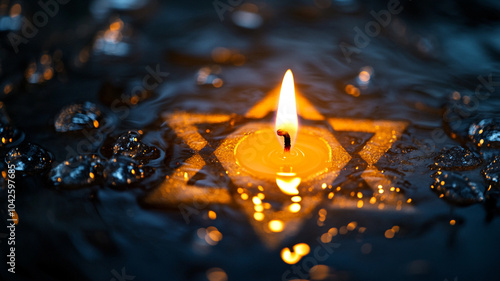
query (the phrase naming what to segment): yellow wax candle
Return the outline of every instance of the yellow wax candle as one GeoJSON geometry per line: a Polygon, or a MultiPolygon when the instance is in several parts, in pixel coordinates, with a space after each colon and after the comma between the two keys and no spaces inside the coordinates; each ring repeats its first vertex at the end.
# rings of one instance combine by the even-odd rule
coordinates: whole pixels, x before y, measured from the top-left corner
{"type": "Polygon", "coordinates": [[[292,71],[288,70],[284,77],[282,85],[276,119],[275,126],[256,123],[248,124],[236,135],[240,135],[238,143],[234,147],[234,155],[237,165],[243,169],[246,173],[257,178],[275,181],[282,192],[289,195],[295,195],[299,193],[297,188],[302,181],[310,182],[321,175],[329,171],[332,164],[333,146],[334,140],[331,139],[331,134],[323,133],[324,129],[305,126],[299,131],[292,71]]]}

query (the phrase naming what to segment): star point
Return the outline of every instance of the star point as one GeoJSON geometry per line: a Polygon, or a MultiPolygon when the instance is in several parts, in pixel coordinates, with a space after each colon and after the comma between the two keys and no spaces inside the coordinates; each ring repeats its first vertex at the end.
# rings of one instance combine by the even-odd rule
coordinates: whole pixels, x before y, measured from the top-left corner
{"type": "MultiPolygon", "coordinates": [[[[187,206],[197,205],[201,209],[213,204],[227,205],[235,202],[247,217],[254,230],[269,248],[276,248],[287,238],[297,234],[304,222],[325,198],[325,187],[334,181],[351,157],[336,139],[332,132],[324,128],[315,128],[316,133],[327,141],[332,150],[331,165],[326,172],[314,179],[307,179],[301,185],[305,187],[301,190],[299,207],[291,208],[291,197],[280,192],[277,187],[269,187],[270,183],[258,178],[238,166],[234,158],[234,149],[240,139],[246,134],[269,124],[254,121],[241,126],[227,136],[218,147],[211,147],[208,141],[198,131],[197,126],[201,124],[222,124],[233,121],[232,115],[224,114],[196,114],[185,112],[176,112],[165,116],[165,120],[175,133],[195,153],[179,166],[159,187],[148,194],[144,200],[145,204],[157,207],[177,207],[181,210],[187,206]],[[193,177],[207,166],[213,166],[215,160],[225,170],[221,174],[226,180],[222,187],[212,187],[199,186],[189,182],[193,177]],[[265,204],[260,200],[250,200],[260,194],[265,194],[265,198],[279,203],[277,207],[265,204]],[[322,188],[315,188],[308,183],[319,182],[322,188]],[[217,159],[208,161],[207,157],[217,159]],[[234,187],[238,192],[229,189],[234,187]],[[207,152],[213,156],[205,156],[207,152]],[[267,185],[264,190],[263,185],[267,185]]],[[[346,131],[374,133],[358,154],[369,165],[361,174],[361,178],[373,189],[375,202],[385,202],[378,205],[371,199],[365,204],[360,204],[358,198],[334,198],[331,204],[341,208],[359,208],[365,206],[373,210],[383,210],[385,205],[393,206],[400,211],[403,201],[400,193],[393,192],[392,182],[375,165],[378,161],[400,137],[408,125],[406,121],[375,120],[340,118],[326,118],[307,100],[301,94],[297,94],[298,112],[305,120],[323,121],[336,131],[346,131]]],[[[248,119],[258,120],[275,111],[279,89],[272,92],[248,111],[244,116],[248,119]]],[[[336,191],[328,190],[329,194],[336,191]]]]}

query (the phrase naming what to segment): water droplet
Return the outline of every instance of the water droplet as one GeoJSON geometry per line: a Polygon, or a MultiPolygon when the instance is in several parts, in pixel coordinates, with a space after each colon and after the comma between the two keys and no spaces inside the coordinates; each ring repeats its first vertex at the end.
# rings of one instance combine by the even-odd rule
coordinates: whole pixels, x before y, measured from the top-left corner
{"type": "Polygon", "coordinates": [[[102,30],[98,31],[95,37],[92,48],[92,54],[101,60],[120,60],[126,58],[139,58],[140,44],[144,42],[143,40],[139,40],[137,32],[131,25],[116,17],[115,19],[111,20],[108,26],[102,30]]]}
{"type": "Polygon", "coordinates": [[[158,158],[160,155],[160,151],[155,147],[149,146],[141,142],[142,135],[138,132],[134,131],[130,131],[118,137],[113,147],[113,153],[116,155],[120,155],[132,158],[139,161],[143,162],[158,158]]]}
{"type": "Polygon", "coordinates": [[[109,160],[104,170],[104,176],[108,184],[115,187],[122,187],[130,185],[136,184],[153,174],[154,170],[153,168],[141,165],[127,157],[114,157],[109,160]]]}
{"type": "Polygon", "coordinates": [[[0,129],[0,148],[9,147],[18,144],[24,140],[24,136],[25,136],[23,132],[12,126],[1,126],[0,129]]]}
{"type": "Polygon", "coordinates": [[[358,73],[352,74],[349,78],[338,81],[336,84],[340,91],[345,93],[351,96],[356,97],[367,95],[372,95],[380,93],[380,88],[374,79],[374,69],[370,66],[365,66],[360,69],[358,73]],[[347,80],[347,83],[343,82],[347,80]]]}
{"type": "Polygon", "coordinates": [[[484,197],[478,187],[476,183],[470,181],[465,177],[457,173],[444,171],[438,171],[431,176],[435,180],[431,185],[431,189],[441,198],[452,204],[464,206],[482,202],[484,201],[484,197]]]}
{"type": "Polygon", "coordinates": [[[443,149],[439,155],[434,158],[435,163],[435,167],[447,170],[466,170],[473,169],[479,166],[482,162],[482,160],[469,150],[459,146],[456,146],[449,149],[443,149]]]}
{"type": "Polygon", "coordinates": [[[6,155],[5,162],[10,165],[15,165],[15,170],[20,171],[26,173],[39,173],[49,168],[52,162],[52,154],[45,149],[38,145],[30,143],[26,143],[11,149],[6,155]]]}
{"type": "Polygon", "coordinates": [[[96,155],[83,155],[79,156],[73,157],[68,160],[61,163],[52,169],[49,176],[52,183],[56,186],[61,186],[69,188],[74,188],[99,183],[103,178],[103,172],[105,160],[96,155]]]}
{"type": "Polygon", "coordinates": [[[373,74],[374,76],[374,71],[372,67],[370,66],[366,66],[362,68],[361,68],[359,73],[356,79],[357,84],[363,89],[368,87],[368,85],[372,82],[373,74]]]}
{"type": "Polygon", "coordinates": [[[22,7],[20,3],[16,1],[7,1],[7,3],[3,2],[0,11],[0,31],[5,32],[15,32],[19,31],[22,25],[22,7]]]}
{"type": "Polygon", "coordinates": [[[259,9],[257,5],[250,3],[245,3],[232,13],[231,18],[235,25],[247,29],[256,29],[262,26],[264,19],[259,13],[259,9]]]}
{"type": "Polygon", "coordinates": [[[479,147],[489,147],[500,148],[500,124],[496,120],[490,119],[484,119],[476,123],[473,123],[469,128],[468,134],[470,139],[479,147]]]}
{"type": "MultiPolygon", "coordinates": [[[[23,79],[23,75],[20,73],[17,72],[4,78],[0,83],[0,98],[6,98],[6,97],[15,95],[19,91],[20,85],[23,79]]],[[[8,65],[9,71],[12,71],[13,65],[8,65]]],[[[0,66],[0,76],[2,73],[1,74],[2,65],[0,65],[0,66]]],[[[3,67],[7,67],[4,62],[3,67]]]]}
{"type": "Polygon", "coordinates": [[[214,65],[216,66],[210,66],[202,67],[198,72],[196,77],[196,81],[198,85],[203,86],[211,86],[216,88],[220,88],[223,84],[224,83],[221,75],[221,70],[220,66],[214,65]]]}
{"type": "Polygon", "coordinates": [[[78,131],[86,129],[94,129],[98,128],[102,125],[103,115],[96,105],[90,102],[85,102],[81,104],[75,104],[64,107],[61,111],[56,118],[55,125],[55,130],[58,132],[63,132],[78,131]]]}
{"type": "Polygon", "coordinates": [[[64,64],[62,61],[62,53],[60,50],[52,53],[45,52],[39,57],[35,60],[30,63],[26,69],[24,74],[27,82],[31,84],[41,84],[50,80],[54,78],[57,73],[62,73],[66,70],[64,64]]]}

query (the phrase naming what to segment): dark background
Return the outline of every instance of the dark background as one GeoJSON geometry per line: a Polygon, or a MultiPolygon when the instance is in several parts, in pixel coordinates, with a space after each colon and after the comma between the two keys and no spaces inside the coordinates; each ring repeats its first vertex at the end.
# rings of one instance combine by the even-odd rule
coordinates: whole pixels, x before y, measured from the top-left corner
{"type": "MultiPolygon", "coordinates": [[[[441,199],[430,190],[433,158],[440,155],[441,149],[459,146],[469,148],[482,159],[482,164],[467,171],[452,171],[467,176],[484,192],[488,186],[480,173],[498,152],[498,147],[480,148],[467,136],[469,125],[483,118],[499,118],[499,85],[493,87],[488,98],[471,107],[462,97],[473,97],[482,77],[499,81],[500,39],[500,4],[496,1],[401,1],[402,10],[363,47],[356,45],[356,27],[362,29],[375,18],[369,13],[387,9],[387,1],[328,0],[322,1],[242,1],[219,16],[213,1],[72,1],[59,7],[59,11],[15,52],[8,34],[24,35],[22,29],[1,27],[0,80],[2,89],[11,84],[12,90],[1,97],[12,125],[25,134],[21,141],[39,144],[53,154],[53,162],[45,170],[26,175],[21,171],[16,172],[16,211],[20,218],[16,230],[16,275],[1,269],[3,280],[118,280],[113,273],[125,271],[134,280],[207,280],[207,270],[216,267],[225,270],[228,280],[255,280],[308,279],[310,265],[296,264],[304,274],[283,275],[294,267],[281,261],[280,250],[301,242],[308,243],[312,250],[321,246],[317,239],[331,227],[339,228],[353,221],[368,229],[363,233],[355,231],[333,237],[335,250],[322,265],[328,266],[328,274],[322,280],[498,280],[499,241],[498,201],[463,207],[441,199]],[[162,115],[179,110],[198,113],[243,114],[278,84],[287,68],[294,70],[297,87],[325,116],[364,119],[404,120],[411,123],[402,137],[376,166],[387,171],[404,191],[405,199],[412,198],[412,210],[399,212],[342,208],[335,201],[324,199],[295,236],[289,237],[276,249],[268,249],[256,234],[238,205],[211,206],[217,213],[217,220],[209,220],[204,208],[187,223],[178,208],[150,208],[141,202],[145,195],[156,187],[191,153],[164,122],[162,115]],[[118,190],[105,183],[70,189],[56,188],[48,178],[49,169],[77,154],[98,153],[107,157],[102,146],[127,130],[144,130],[144,142],[160,149],[161,157],[147,164],[156,171],[144,180],[118,190]],[[79,149],[86,135],[57,133],[53,123],[62,107],[88,100],[98,105],[112,129],[88,147],[79,149]],[[128,91],[146,75],[148,66],[169,73],[145,99],[120,111],[114,110],[108,102],[128,91]],[[124,53],[104,51],[95,46],[100,33],[118,18],[126,25],[122,41],[129,47],[124,53]],[[45,81],[35,79],[26,72],[33,62],[37,64],[37,73],[43,73],[40,56],[57,54],[53,61],[54,75],[45,81]],[[198,240],[197,229],[215,225],[224,236],[215,247],[198,240]],[[245,61],[217,61],[211,52],[217,47],[223,47],[243,56],[245,61]],[[235,12],[253,2],[259,9],[254,18],[238,21],[235,12]],[[359,85],[358,74],[366,66],[372,67],[374,74],[368,86],[359,85]],[[396,224],[401,229],[391,240],[384,237],[385,231],[396,224]],[[317,224],[319,208],[329,210],[323,227],[317,224]],[[359,48],[347,61],[342,45],[359,48]],[[358,85],[360,96],[346,93],[346,84],[358,85]],[[200,78],[200,70],[207,66],[212,67],[208,79],[200,78]],[[222,87],[213,87],[214,77],[224,80],[222,87]],[[460,92],[462,99],[453,100],[453,92],[460,92]],[[370,244],[371,252],[363,253],[361,248],[370,244]],[[451,123],[446,114],[458,115],[451,123]]],[[[360,176],[351,173],[354,162],[347,166],[334,184],[348,188],[361,184],[363,192],[371,192],[360,176]]],[[[3,1],[4,8],[21,3],[23,16],[30,20],[42,8],[34,1],[3,1]]],[[[333,132],[342,144],[354,139],[361,146],[371,135],[333,132]]],[[[1,221],[7,220],[7,204],[2,204],[1,221]]],[[[1,240],[2,255],[7,252],[7,241],[4,236],[1,240]]],[[[3,203],[7,200],[7,190],[4,185],[0,194],[3,203]]],[[[0,148],[3,155],[20,143],[0,148]]],[[[9,12],[3,10],[0,21],[9,19],[9,12]]],[[[217,178],[207,178],[215,185],[221,185],[217,178]]],[[[220,138],[234,128],[223,128],[220,138]]],[[[337,196],[349,198],[349,192],[337,196]]],[[[8,232],[2,225],[0,234],[8,232]]]]}

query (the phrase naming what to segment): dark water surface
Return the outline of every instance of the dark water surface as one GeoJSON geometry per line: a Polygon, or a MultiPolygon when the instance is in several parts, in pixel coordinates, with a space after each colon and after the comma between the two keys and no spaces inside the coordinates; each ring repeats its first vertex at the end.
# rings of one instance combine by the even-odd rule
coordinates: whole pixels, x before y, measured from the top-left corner
{"type": "MultiPolygon", "coordinates": [[[[41,7],[32,1],[7,1],[0,3],[0,91],[3,104],[0,113],[3,178],[9,175],[7,165],[16,164],[15,210],[20,220],[15,229],[15,275],[0,267],[3,280],[488,280],[498,280],[500,253],[500,181],[500,4],[495,1],[372,1],[347,0],[245,1],[139,1],[97,0],[56,4],[59,10],[31,35],[15,23],[23,16],[32,22],[41,7]],[[265,185],[262,191],[252,179],[232,180],[214,153],[229,135],[251,122],[274,123],[274,112],[255,118],[246,114],[279,86],[286,70],[292,68],[298,93],[318,111],[301,115],[300,124],[322,128],[335,138],[351,158],[325,188],[300,186],[301,211],[286,211],[292,199],[265,185]],[[288,265],[283,252],[302,242],[309,246],[309,254],[288,265]],[[365,148],[380,133],[385,139],[376,139],[375,145],[398,135],[372,164],[368,162],[377,152],[365,148]],[[278,233],[269,228],[269,215],[282,209],[285,229],[278,233]],[[258,220],[259,208],[264,208],[265,220],[258,220]],[[376,177],[363,171],[382,171],[376,177]],[[192,127],[185,124],[200,118],[192,127]]],[[[8,220],[8,183],[0,189],[2,222],[8,220]]],[[[9,251],[9,229],[2,227],[0,231],[3,264],[9,251]]]]}

